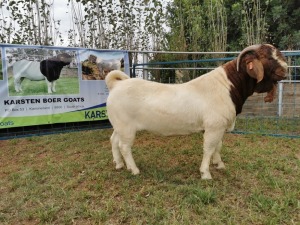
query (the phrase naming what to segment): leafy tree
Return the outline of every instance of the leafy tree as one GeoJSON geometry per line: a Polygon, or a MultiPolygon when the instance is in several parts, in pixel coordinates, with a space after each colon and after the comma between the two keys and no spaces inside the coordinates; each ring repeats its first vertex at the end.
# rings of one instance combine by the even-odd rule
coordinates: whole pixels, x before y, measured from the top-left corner
{"type": "Polygon", "coordinates": [[[253,0],[242,0],[236,1],[230,0],[226,0],[226,7],[228,15],[228,50],[235,51],[240,50],[246,46],[259,43],[263,43],[266,41],[267,33],[267,28],[266,17],[268,6],[267,1],[253,0]]]}
{"type": "Polygon", "coordinates": [[[69,37],[73,45],[77,45],[92,48],[109,49],[107,48],[133,50],[153,49],[155,50],[160,49],[163,42],[164,33],[163,26],[163,8],[160,1],[154,0],[149,1],[141,0],[114,0],[92,1],[85,1],[69,0],[72,10],[72,14],[74,22],[74,26],[69,32],[69,37]]]}
{"type": "Polygon", "coordinates": [[[164,31],[165,27],[164,25],[163,6],[160,0],[104,0],[100,1],[88,0],[68,0],[73,22],[73,26],[69,29],[67,39],[63,39],[62,35],[59,29],[60,21],[53,19],[53,0],[10,0],[12,1],[4,0],[0,2],[0,41],[4,43],[14,43],[40,45],[52,45],[59,42],[68,42],[70,46],[77,46],[93,48],[109,49],[107,48],[121,49],[142,50],[147,49],[160,50],[165,44],[164,31]]]}
{"type": "Polygon", "coordinates": [[[233,51],[240,50],[247,45],[267,42],[273,44],[281,49],[299,49],[300,45],[300,0],[268,0],[264,1],[258,0],[226,0],[222,1],[210,0],[173,0],[168,7],[168,11],[169,25],[171,30],[167,36],[170,50],[189,51],[219,51],[213,47],[213,42],[222,49],[233,51]],[[223,28],[215,32],[217,25],[223,28]],[[220,42],[221,38],[224,40],[225,46],[220,42]],[[217,34],[225,34],[220,36],[217,34]],[[219,42],[215,42],[219,39],[219,42]]]}
{"type": "Polygon", "coordinates": [[[61,38],[61,34],[58,28],[59,26],[59,21],[54,20],[51,15],[53,4],[48,1],[44,0],[30,0],[26,1],[20,0],[14,0],[10,1],[3,1],[0,5],[0,10],[1,14],[0,25],[1,30],[0,33],[0,41],[6,43],[18,43],[22,44],[45,45],[53,45],[57,39],[61,38]],[[8,15],[4,15],[4,6],[7,11],[8,15]]]}
{"type": "Polygon", "coordinates": [[[208,38],[210,49],[210,51],[219,52],[226,51],[227,43],[227,15],[225,6],[223,0],[205,0],[205,4],[207,8],[207,25],[208,23],[207,30],[208,35],[212,38],[208,38]]]}
{"type": "Polygon", "coordinates": [[[241,2],[243,6],[242,15],[242,29],[243,39],[245,43],[246,46],[265,42],[266,32],[265,11],[262,7],[261,2],[260,0],[245,0],[241,2]]]}
{"type": "MultiPolygon", "coordinates": [[[[225,51],[227,43],[227,16],[225,6],[223,0],[175,0],[168,5],[168,20],[170,29],[171,29],[167,37],[169,44],[169,48],[173,50],[184,51],[225,51]]],[[[195,55],[194,58],[200,57],[195,55]]]]}
{"type": "MultiPolygon", "coordinates": [[[[197,0],[175,0],[168,5],[168,24],[170,28],[170,31],[167,35],[169,49],[172,49],[174,51],[201,51],[205,45],[206,41],[205,30],[202,28],[205,27],[205,21],[203,17],[203,9],[197,0]]],[[[186,57],[183,54],[182,57],[186,57]]]]}
{"type": "Polygon", "coordinates": [[[300,0],[268,0],[269,4],[268,13],[266,19],[269,27],[268,30],[269,34],[268,37],[268,41],[281,49],[288,49],[286,50],[299,49],[300,47],[300,0]]]}

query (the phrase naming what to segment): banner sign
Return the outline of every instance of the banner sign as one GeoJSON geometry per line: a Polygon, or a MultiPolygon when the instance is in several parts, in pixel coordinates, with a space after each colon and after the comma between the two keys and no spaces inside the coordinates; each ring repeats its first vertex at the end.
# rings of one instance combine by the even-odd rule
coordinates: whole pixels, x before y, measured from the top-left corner
{"type": "Polygon", "coordinates": [[[115,69],[122,70],[129,75],[129,63],[127,51],[98,50],[91,49],[39,46],[32,46],[0,44],[0,129],[18,127],[47,124],[90,121],[107,119],[106,108],[106,100],[108,95],[108,91],[104,79],[108,72],[115,69]]]}

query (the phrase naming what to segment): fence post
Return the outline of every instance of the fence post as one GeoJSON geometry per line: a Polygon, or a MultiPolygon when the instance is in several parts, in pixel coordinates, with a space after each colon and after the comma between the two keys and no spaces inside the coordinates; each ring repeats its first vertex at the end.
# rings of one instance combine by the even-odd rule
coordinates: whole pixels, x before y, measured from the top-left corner
{"type": "Polygon", "coordinates": [[[283,99],[283,82],[279,82],[278,87],[278,116],[282,116],[283,109],[282,105],[283,99]]]}
{"type": "MultiPolygon", "coordinates": [[[[148,80],[148,72],[147,68],[148,66],[147,65],[143,65],[143,79],[148,80]]],[[[147,53],[143,53],[143,64],[147,64],[148,62],[148,54],[147,53]]]]}

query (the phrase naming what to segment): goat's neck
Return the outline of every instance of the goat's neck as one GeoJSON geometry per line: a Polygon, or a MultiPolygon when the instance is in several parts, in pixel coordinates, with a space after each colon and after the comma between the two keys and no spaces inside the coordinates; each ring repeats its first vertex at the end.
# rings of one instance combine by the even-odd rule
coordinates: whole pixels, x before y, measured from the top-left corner
{"type": "Polygon", "coordinates": [[[223,65],[223,67],[226,72],[228,78],[232,84],[233,85],[230,90],[230,95],[235,106],[236,110],[236,114],[237,114],[241,113],[243,105],[249,96],[251,96],[254,92],[255,87],[256,83],[256,80],[250,77],[249,76],[243,69],[242,67],[238,73],[236,65],[236,60],[233,60],[223,65]]]}

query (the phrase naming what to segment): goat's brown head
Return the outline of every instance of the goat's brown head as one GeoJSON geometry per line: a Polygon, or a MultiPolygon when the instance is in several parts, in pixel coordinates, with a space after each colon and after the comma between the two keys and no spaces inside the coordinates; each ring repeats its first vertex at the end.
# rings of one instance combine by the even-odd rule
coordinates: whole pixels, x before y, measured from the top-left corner
{"type": "Polygon", "coordinates": [[[257,84],[255,88],[255,92],[261,93],[266,92],[271,92],[276,85],[278,81],[285,79],[287,74],[287,65],[286,60],[282,53],[277,49],[273,46],[269,44],[260,44],[258,45],[253,45],[246,48],[240,53],[237,59],[237,71],[242,70],[247,72],[249,76],[257,80],[257,84]]]}

